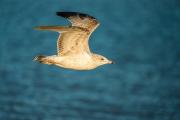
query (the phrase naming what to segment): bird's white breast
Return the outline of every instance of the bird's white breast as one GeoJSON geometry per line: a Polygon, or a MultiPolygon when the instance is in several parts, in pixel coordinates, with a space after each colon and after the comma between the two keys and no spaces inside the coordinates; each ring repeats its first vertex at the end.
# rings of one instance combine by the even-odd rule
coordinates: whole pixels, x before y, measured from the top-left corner
{"type": "Polygon", "coordinates": [[[67,56],[61,57],[61,60],[59,59],[60,61],[58,62],[60,63],[56,65],[66,68],[68,68],[80,70],[90,69],[94,68],[92,61],[93,63],[93,61],[90,54],[86,53],[80,53],[82,54],[78,54],[67,56]]]}

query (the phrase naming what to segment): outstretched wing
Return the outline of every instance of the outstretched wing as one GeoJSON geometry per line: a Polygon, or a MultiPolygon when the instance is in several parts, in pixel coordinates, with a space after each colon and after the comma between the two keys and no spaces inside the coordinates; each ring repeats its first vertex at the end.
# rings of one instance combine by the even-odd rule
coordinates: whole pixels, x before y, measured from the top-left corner
{"type": "MultiPolygon", "coordinates": [[[[57,12],[57,15],[63,17],[67,19],[71,22],[72,26],[84,29],[86,31],[85,33],[81,33],[79,37],[78,36],[77,34],[77,38],[78,37],[76,42],[78,42],[85,51],[90,52],[88,41],[90,36],[94,30],[98,27],[100,23],[97,20],[97,19],[89,15],[81,13],[75,12],[57,12]]],[[[60,43],[61,45],[61,41],[60,39],[60,43]]]]}
{"type": "Polygon", "coordinates": [[[91,34],[96,28],[99,24],[97,20],[93,17],[85,14],[73,12],[57,12],[57,15],[60,16],[67,18],[72,24],[72,26],[65,27],[57,26],[44,26],[36,27],[36,29],[41,30],[47,30],[56,31],[60,33],[57,43],[57,47],[58,55],[62,55],[61,56],[68,54],[78,54],[76,53],[87,51],[85,52],[90,52],[88,42],[88,40],[91,34]]]}
{"type": "Polygon", "coordinates": [[[58,55],[62,55],[61,56],[69,54],[75,54],[86,51],[86,52],[90,52],[89,47],[87,48],[83,41],[87,41],[89,35],[88,34],[86,31],[71,31],[73,32],[68,32],[60,33],[57,43],[58,55]]]}
{"type": "Polygon", "coordinates": [[[87,14],[76,12],[57,12],[56,14],[59,16],[63,17],[69,20],[72,24],[72,26],[75,26],[87,29],[88,31],[92,32],[98,27],[99,23],[96,19],[96,18],[93,17],[87,14]]]}
{"type": "Polygon", "coordinates": [[[60,33],[59,36],[58,40],[57,41],[57,54],[60,55],[64,55],[68,53],[76,53],[84,51],[89,51],[88,49],[90,48],[86,48],[86,47],[82,41],[86,41],[87,38],[88,40],[89,33],[86,29],[77,27],[69,27],[53,26],[38,26],[40,27],[36,27],[35,29],[40,30],[44,30],[55,31],[60,33]]]}

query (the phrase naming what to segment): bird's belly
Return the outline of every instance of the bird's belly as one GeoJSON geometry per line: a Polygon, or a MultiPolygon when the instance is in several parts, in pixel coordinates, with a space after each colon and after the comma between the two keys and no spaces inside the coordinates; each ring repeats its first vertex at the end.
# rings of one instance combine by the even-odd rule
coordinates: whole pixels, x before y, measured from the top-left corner
{"type": "Polygon", "coordinates": [[[75,57],[72,56],[70,57],[68,57],[64,58],[64,59],[59,66],[61,67],[73,69],[78,70],[87,70],[95,68],[91,65],[91,58],[87,56],[73,56],[75,57]]]}

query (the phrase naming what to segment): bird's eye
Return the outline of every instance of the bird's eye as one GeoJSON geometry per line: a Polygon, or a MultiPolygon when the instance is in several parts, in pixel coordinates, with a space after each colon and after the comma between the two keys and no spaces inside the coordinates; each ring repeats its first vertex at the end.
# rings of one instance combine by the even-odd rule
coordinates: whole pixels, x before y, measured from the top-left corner
{"type": "Polygon", "coordinates": [[[101,60],[104,60],[104,58],[101,58],[101,60]]]}

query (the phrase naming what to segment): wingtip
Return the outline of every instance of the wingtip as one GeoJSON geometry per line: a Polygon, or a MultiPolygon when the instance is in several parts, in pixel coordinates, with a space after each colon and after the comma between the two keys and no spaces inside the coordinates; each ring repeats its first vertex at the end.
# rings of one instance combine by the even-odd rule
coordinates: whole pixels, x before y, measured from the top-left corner
{"type": "Polygon", "coordinates": [[[69,18],[71,16],[76,16],[82,13],[76,12],[56,12],[56,15],[59,16],[66,18],[69,18]]]}
{"type": "Polygon", "coordinates": [[[51,30],[53,26],[38,26],[33,28],[36,30],[51,30]]]}
{"type": "Polygon", "coordinates": [[[56,12],[56,15],[59,16],[67,18],[72,15],[72,12],[56,12]]]}
{"type": "Polygon", "coordinates": [[[34,30],[41,30],[41,28],[39,27],[33,27],[34,30]]]}
{"type": "Polygon", "coordinates": [[[92,19],[97,19],[95,18],[94,17],[84,13],[76,12],[56,12],[56,15],[59,16],[66,18],[69,18],[71,16],[75,16],[84,17],[88,17],[92,19]]]}

